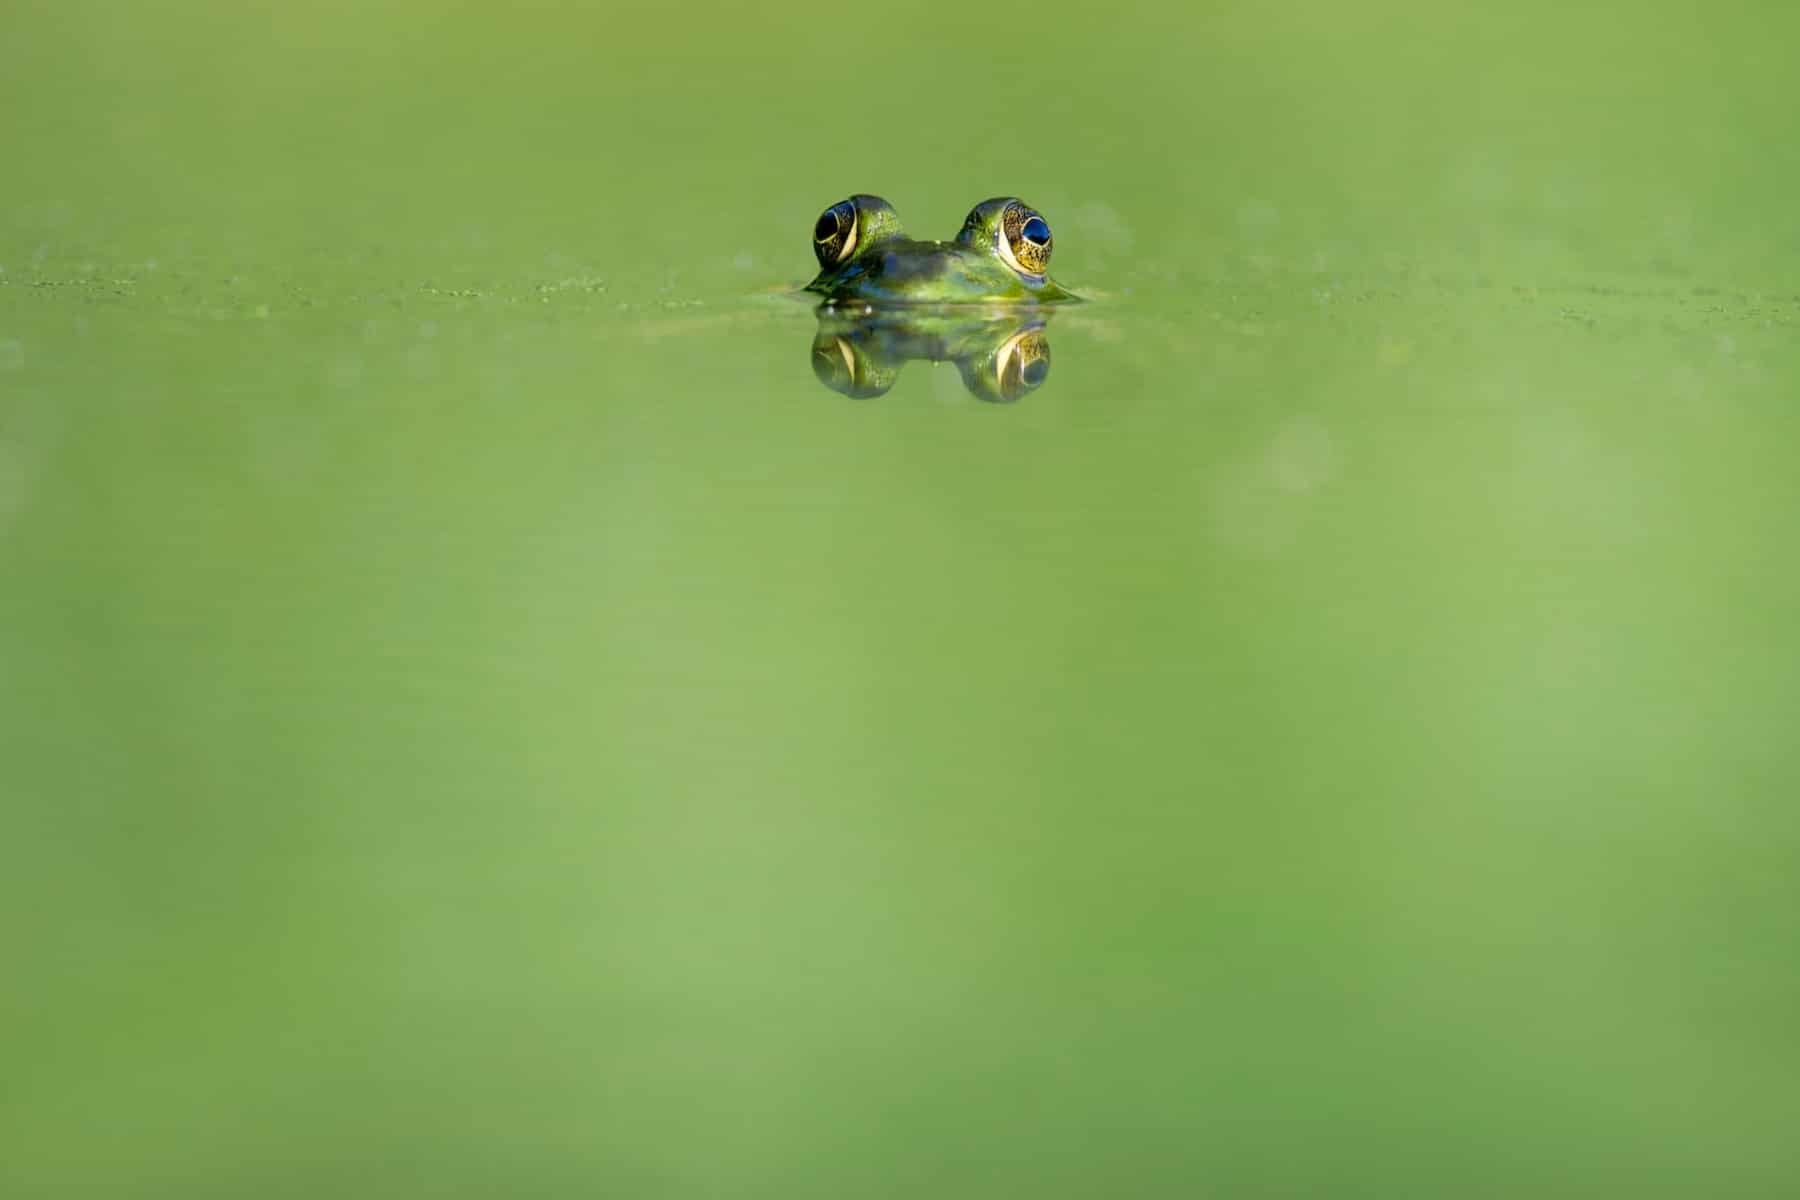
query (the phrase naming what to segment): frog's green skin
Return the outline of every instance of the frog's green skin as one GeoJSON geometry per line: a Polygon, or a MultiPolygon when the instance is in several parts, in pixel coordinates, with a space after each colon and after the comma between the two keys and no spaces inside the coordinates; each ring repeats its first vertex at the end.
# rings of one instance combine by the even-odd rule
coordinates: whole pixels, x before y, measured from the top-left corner
{"type": "Polygon", "coordinates": [[[1048,316],[1024,312],[974,312],[965,308],[927,308],[914,306],[903,309],[877,309],[869,313],[821,307],[818,329],[810,349],[814,373],[828,388],[858,399],[883,395],[893,386],[907,361],[954,362],[967,389],[980,400],[1010,404],[1042,385],[1048,377],[1050,358],[1045,328],[1048,316]]]}
{"type": "Polygon", "coordinates": [[[859,194],[826,210],[814,229],[814,247],[822,269],[806,290],[824,295],[826,305],[871,304],[1039,304],[1079,299],[1044,274],[1050,251],[1048,226],[1039,215],[1014,197],[984,201],[971,212],[954,241],[918,241],[906,236],[891,205],[875,195],[859,194]],[[1022,241],[1028,234],[1041,234],[1041,241],[1022,241]]]}

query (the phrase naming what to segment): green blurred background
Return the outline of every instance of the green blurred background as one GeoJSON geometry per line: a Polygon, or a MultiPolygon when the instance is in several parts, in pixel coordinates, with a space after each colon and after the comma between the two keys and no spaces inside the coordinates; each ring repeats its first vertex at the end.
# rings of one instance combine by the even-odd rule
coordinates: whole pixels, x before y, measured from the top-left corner
{"type": "Polygon", "coordinates": [[[0,50],[0,1188],[9,1196],[1783,1196],[1800,1189],[1800,993],[1795,534],[1800,245],[1795,8],[1773,4],[808,5],[10,0],[0,50]],[[808,229],[822,207],[858,189],[886,194],[919,235],[948,236],[977,199],[1019,193],[1051,218],[1060,279],[1100,300],[1054,319],[1052,377],[1017,406],[980,405],[947,367],[915,362],[883,399],[851,402],[811,378],[809,310],[773,292],[809,277],[808,229]]]}

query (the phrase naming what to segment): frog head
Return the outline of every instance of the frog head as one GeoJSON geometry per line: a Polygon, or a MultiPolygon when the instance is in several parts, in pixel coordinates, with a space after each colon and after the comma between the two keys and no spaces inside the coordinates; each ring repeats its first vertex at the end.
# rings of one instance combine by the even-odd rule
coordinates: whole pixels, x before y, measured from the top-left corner
{"type": "Polygon", "coordinates": [[[1053,241],[1048,220],[1017,198],[995,198],[976,206],[953,241],[920,241],[906,236],[894,208],[879,196],[858,194],[827,207],[813,225],[813,246],[821,271],[806,289],[823,294],[827,305],[870,304],[1034,304],[1077,299],[1046,275],[1053,241]]]}

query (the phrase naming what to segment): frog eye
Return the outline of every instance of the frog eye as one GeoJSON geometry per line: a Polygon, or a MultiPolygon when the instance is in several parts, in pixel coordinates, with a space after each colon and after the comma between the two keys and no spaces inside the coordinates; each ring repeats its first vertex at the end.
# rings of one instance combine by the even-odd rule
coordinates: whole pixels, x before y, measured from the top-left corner
{"type": "Polygon", "coordinates": [[[846,260],[854,250],[858,239],[857,211],[853,201],[844,200],[825,210],[817,220],[813,233],[813,247],[821,267],[828,268],[846,260]]]}
{"type": "Polygon", "coordinates": [[[1011,266],[1025,274],[1039,276],[1045,272],[1051,255],[1053,240],[1049,224],[1040,214],[1018,201],[1012,201],[1004,209],[1001,220],[1000,250],[1011,266]]]}

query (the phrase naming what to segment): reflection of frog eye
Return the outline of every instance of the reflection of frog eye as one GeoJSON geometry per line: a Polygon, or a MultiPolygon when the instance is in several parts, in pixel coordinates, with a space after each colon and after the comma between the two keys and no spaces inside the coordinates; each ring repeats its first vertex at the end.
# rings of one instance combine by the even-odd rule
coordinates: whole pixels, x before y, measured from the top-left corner
{"type": "Polygon", "coordinates": [[[875,355],[862,348],[851,338],[834,334],[821,329],[815,337],[811,350],[811,364],[816,377],[829,388],[852,398],[863,399],[881,396],[892,387],[904,362],[884,363],[875,355]]]}
{"type": "Polygon", "coordinates": [[[846,200],[833,205],[822,213],[815,225],[813,240],[815,253],[822,267],[828,268],[846,260],[854,250],[857,242],[857,211],[852,201],[846,200]]]}
{"type": "Polygon", "coordinates": [[[1002,235],[1001,248],[1016,269],[1028,275],[1043,275],[1050,259],[1053,239],[1049,225],[1042,216],[1018,201],[1012,201],[1002,214],[1002,235]]]}
{"type": "Polygon", "coordinates": [[[995,403],[1013,403],[1044,384],[1050,374],[1050,351],[1047,337],[1041,324],[1035,324],[1015,333],[1003,342],[985,359],[971,359],[958,363],[965,384],[978,398],[995,403]]]}
{"type": "Polygon", "coordinates": [[[1049,341],[1041,327],[1031,327],[1015,335],[1004,344],[996,356],[996,376],[999,390],[1007,401],[1015,400],[1045,383],[1050,369],[1049,341]]]}

